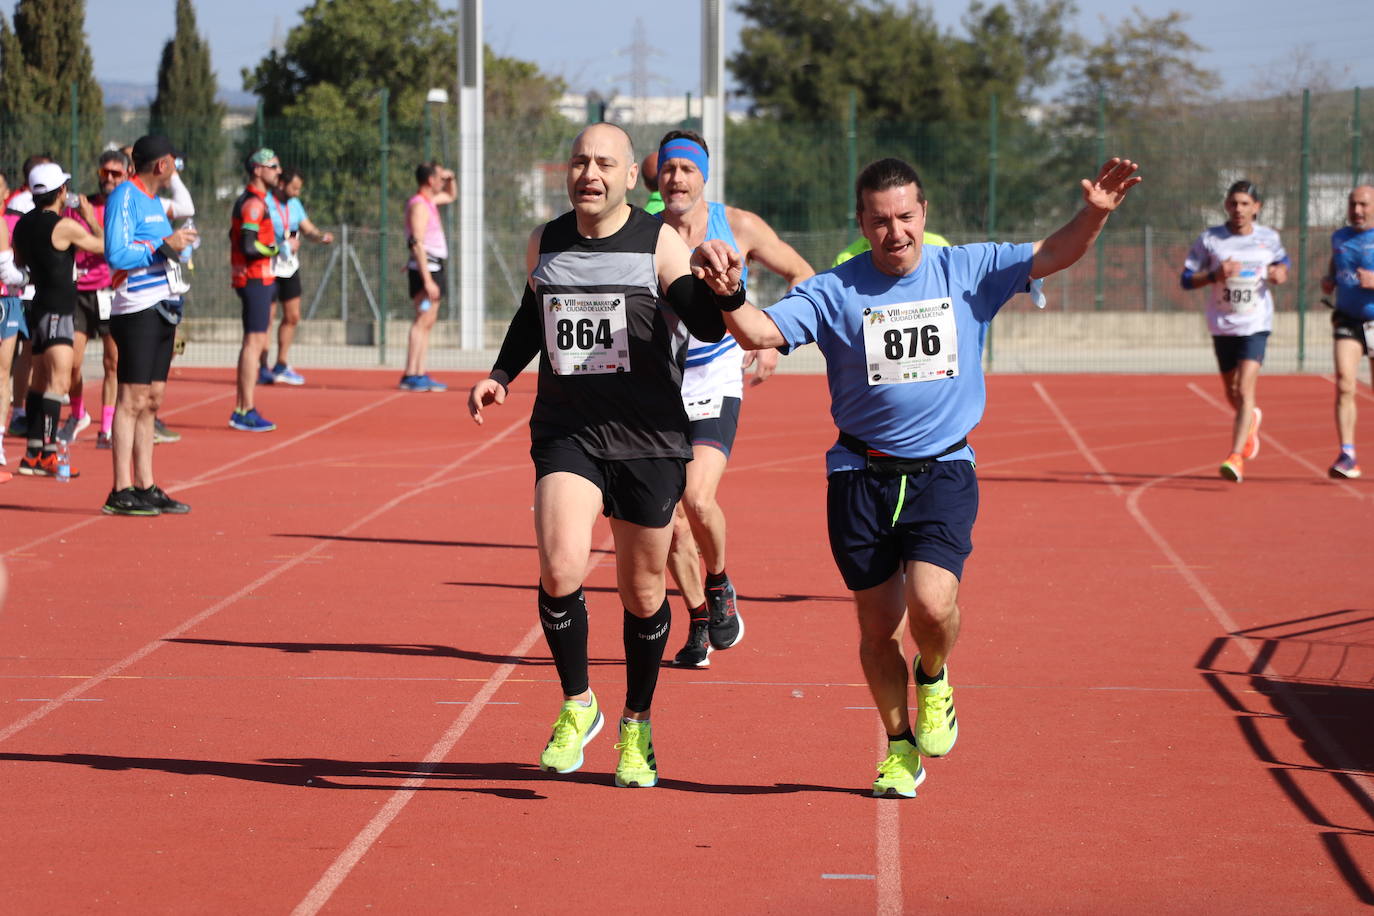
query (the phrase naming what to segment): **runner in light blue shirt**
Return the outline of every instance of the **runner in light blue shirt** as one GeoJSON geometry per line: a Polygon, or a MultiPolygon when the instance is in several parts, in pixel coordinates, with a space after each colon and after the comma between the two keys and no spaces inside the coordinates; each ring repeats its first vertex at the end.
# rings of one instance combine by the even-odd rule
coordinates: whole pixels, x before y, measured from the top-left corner
{"type": "MultiPolygon", "coordinates": [[[[1031,244],[935,247],[922,244],[928,206],[916,171],[900,159],[883,159],[863,169],[856,186],[856,218],[873,250],[802,283],[766,312],[746,303],[725,315],[726,326],[743,347],[791,349],[814,341],[826,357],[832,414],[841,436],[827,454],[829,531],[833,557],[856,601],[860,632],[860,660],[890,741],[873,787],[874,796],[913,797],[925,774],[920,757],[949,753],[959,732],[945,663],[959,632],[957,592],[979,501],[968,435],[981,419],[986,398],[980,357],[987,325],[1008,300],[1036,280],[1071,266],[1085,253],[1138,178],[1135,162],[1111,158],[1094,179],[1081,181],[1084,207],[1048,238],[1031,244]],[[900,633],[905,615],[919,652],[912,665],[919,702],[914,732],[907,706],[908,677],[900,633]]],[[[740,260],[724,242],[706,242],[701,248],[711,272],[738,275],[740,260]]]]}
{"type": "Polygon", "coordinates": [[[1332,479],[1358,478],[1362,473],[1357,461],[1355,442],[1357,412],[1356,401],[1357,380],[1362,354],[1368,356],[1374,367],[1374,186],[1363,185],[1353,188],[1348,197],[1347,225],[1332,234],[1332,252],[1328,271],[1321,281],[1323,293],[1336,295],[1333,314],[1334,360],[1336,375],[1336,399],[1335,412],[1341,451],[1327,472],[1332,479]]]}

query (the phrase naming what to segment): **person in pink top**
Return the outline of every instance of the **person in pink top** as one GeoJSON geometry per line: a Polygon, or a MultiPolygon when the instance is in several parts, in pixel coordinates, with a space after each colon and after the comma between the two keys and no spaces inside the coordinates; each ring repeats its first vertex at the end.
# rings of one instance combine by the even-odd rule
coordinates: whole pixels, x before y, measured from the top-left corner
{"type": "MultiPolygon", "coordinates": [[[[84,403],[83,363],[86,346],[91,336],[99,336],[103,345],[104,381],[103,386],[103,412],[113,418],[115,398],[117,353],[109,328],[112,276],[104,255],[79,251],[76,257],[77,293],[74,353],[70,391],[70,414],[61,426],[58,437],[70,443],[92,422],[84,403]]],[[[88,199],[91,221],[84,209],[67,208],[62,215],[76,220],[89,229],[103,223],[106,198],[117,186],[128,178],[131,166],[127,156],[120,150],[107,150],[100,155],[97,166],[97,180],[100,191],[88,199]]],[[[110,424],[103,415],[97,445],[108,448],[110,424]]]]}
{"type": "Polygon", "coordinates": [[[406,365],[399,386],[402,390],[424,392],[447,390],[447,386],[430,378],[425,369],[430,333],[436,321],[445,281],[444,271],[448,253],[447,244],[438,207],[456,201],[455,174],[433,161],[416,168],[417,192],[407,203],[406,220],[410,258],[407,265],[409,289],[415,308],[415,316],[408,338],[406,365]]]}

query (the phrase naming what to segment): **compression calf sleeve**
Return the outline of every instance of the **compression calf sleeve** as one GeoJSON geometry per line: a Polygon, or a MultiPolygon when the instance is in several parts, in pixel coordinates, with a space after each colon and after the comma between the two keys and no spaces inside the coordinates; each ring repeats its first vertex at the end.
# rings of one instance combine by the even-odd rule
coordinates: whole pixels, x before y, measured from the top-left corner
{"type": "Polygon", "coordinates": [[[624,612],[624,645],[626,665],[626,708],[635,712],[646,712],[651,706],[670,630],[671,612],[666,596],[659,610],[647,618],[637,617],[628,611],[624,612]]]}
{"type": "Polygon", "coordinates": [[[588,616],[584,593],[581,588],[568,595],[554,598],[544,590],[541,582],[538,589],[538,603],[541,625],[556,667],[565,696],[576,696],[589,689],[587,644],[588,640],[588,616]]]}

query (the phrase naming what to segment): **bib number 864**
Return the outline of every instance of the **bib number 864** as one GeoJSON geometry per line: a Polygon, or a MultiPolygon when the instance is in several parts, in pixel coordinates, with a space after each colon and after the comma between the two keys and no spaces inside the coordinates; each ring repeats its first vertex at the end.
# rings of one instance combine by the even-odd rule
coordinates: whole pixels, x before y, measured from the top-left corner
{"type": "Polygon", "coordinates": [[[933,325],[886,330],[883,335],[884,355],[890,360],[899,360],[905,358],[914,358],[920,355],[931,356],[937,355],[941,349],[937,326],[933,325]]]}
{"type": "Polygon", "coordinates": [[[559,349],[565,351],[571,350],[575,347],[580,350],[589,351],[596,346],[609,351],[613,342],[609,320],[603,319],[598,321],[588,318],[583,318],[575,322],[570,319],[560,319],[556,325],[556,344],[559,349]]]}

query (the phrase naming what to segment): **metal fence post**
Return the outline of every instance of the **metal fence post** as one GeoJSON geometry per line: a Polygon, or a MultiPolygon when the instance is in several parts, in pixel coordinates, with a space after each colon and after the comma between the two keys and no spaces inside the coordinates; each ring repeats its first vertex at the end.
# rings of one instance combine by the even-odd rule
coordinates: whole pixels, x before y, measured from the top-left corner
{"type": "MultiPolygon", "coordinates": [[[[78,84],[75,80],[70,85],[71,115],[70,148],[70,157],[68,170],[74,177],[81,174],[83,170],[78,169],[79,143],[79,103],[78,84]]],[[[77,190],[77,184],[73,180],[73,190],[77,190]]]]}
{"type": "Polygon", "coordinates": [[[1310,90],[1303,89],[1302,105],[1299,205],[1299,265],[1297,286],[1298,336],[1297,369],[1303,371],[1305,360],[1305,342],[1308,278],[1309,208],[1310,146],[1310,90]]]}
{"type": "MultiPolygon", "coordinates": [[[[848,120],[847,127],[848,155],[848,188],[854,188],[857,178],[857,89],[851,88],[849,94],[848,120]]],[[[857,237],[856,217],[851,207],[845,205],[847,237],[845,241],[846,246],[857,237]]]]}
{"type": "Polygon", "coordinates": [[[265,125],[264,106],[263,101],[259,99],[256,106],[255,119],[255,147],[260,148],[264,147],[265,129],[265,125]]]}
{"type": "Polygon", "coordinates": [[[379,248],[379,298],[380,310],[378,344],[379,365],[384,365],[386,360],[387,330],[389,311],[387,304],[388,272],[388,239],[389,129],[389,89],[383,87],[380,92],[380,177],[379,248]]]}
{"type": "MultiPolygon", "coordinates": [[[[1094,296],[1095,310],[1101,311],[1104,305],[1105,263],[1104,233],[1099,233],[1095,246],[1095,289],[1094,296]]],[[[1099,87],[1098,96],[1097,129],[1097,154],[1096,161],[1092,166],[1093,173],[1106,159],[1106,109],[1105,90],[1099,87]]]]}
{"type": "Polygon", "coordinates": [[[1361,130],[1360,107],[1360,86],[1355,86],[1353,94],[1353,107],[1351,135],[1352,139],[1351,154],[1351,188],[1360,185],[1361,130]]]}
{"type": "Polygon", "coordinates": [[[1153,234],[1151,224],[1146,224],[1143,228],[1143,284],[1144,306],[1145,312],[1153,311],[1153,283],[1151,267],[1152,262],[1153,234]]]}
{"type": "Polygon", "coordinates": [[[341,318],[347,334],[348,312],[348,286],[347,253],[350,245],[348,224],[344,223],[341,227],[340,240],[340,249],[343,255],[343,268],[340,272],[340,302],[341,318]]]}
{"type": "MultiPolygon", "coordinates": [[[[996,93],[991,93],[989,98],[988,147],[988,200],[986,216],[988,241],[995,241],[997,217],[996,197],[997,193],[998,141],[998,101],[996,93]]],[[[992,369],[994,357],[994,327],[989,323],[985,343],[985,361],[987,369],[992,369]]]]}

